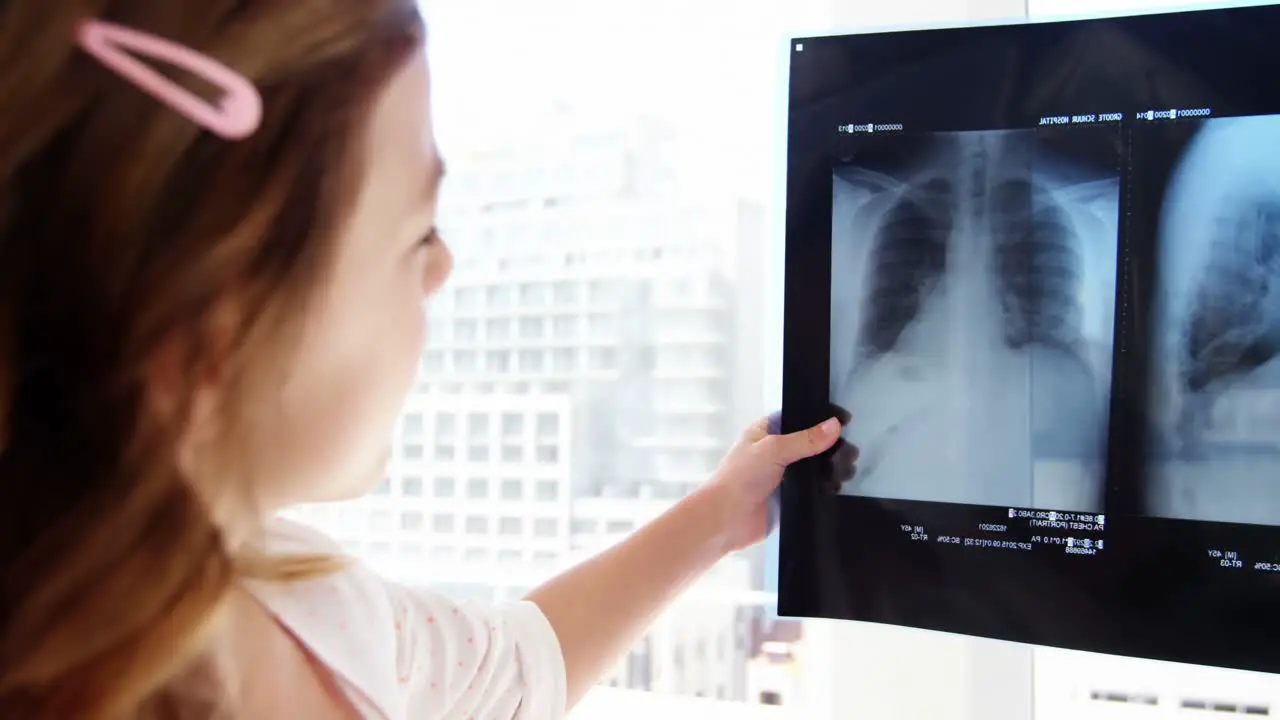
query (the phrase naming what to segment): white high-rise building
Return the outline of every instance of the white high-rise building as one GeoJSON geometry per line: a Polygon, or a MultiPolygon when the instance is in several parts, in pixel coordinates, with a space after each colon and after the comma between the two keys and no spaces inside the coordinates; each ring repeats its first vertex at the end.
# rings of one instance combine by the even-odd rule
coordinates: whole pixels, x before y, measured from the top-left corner
{"type": "MultiPolygon", "coordinates": [[[[641,122],[609,132],[578,131],[567,116],[559,136],[452,157],[440,213],[443,232],[456,257],[456,269],[446,289],[431,301],[430,342],[422,360],[417,387],[398,425],[386,480],[373,495],[349,504],[305,508],[297,515],[326,529],[383,572],[411,584],[429,584],[468,598],[501,599],[518,596],[560,568],[621,539],[709,477],[740,426],[743,386],[755,400],[759,390],[740,376],[759,360],[740,351],[744,321],[737,295],[744,240],[763,233],[759,209],[731,198],[682,198],[672,161],[673,139],[660,125],[641,122]]],[[[699,584],[704,596],[674,606],[608,680],[614,685],[730,699],[744,698],[750,620],[731,598],[755,585],[747,559],[733,558],[699,584]]]]}
{"type": "Polygon", "coordinates": [[[672,139],[658,127],[641,123],[629,131],[545,138],[535,147],[516,146],[452,160],[441,221],[458,263],[449,287],[433,305],[432,347],[426,352],[423,390],[429,395],[548,393],[571,397],[575,419],[572,470],[575,495],[678,498],[707,476],[728,443],[735,419],[736,297],[733,279],[741,234],[759,231],[751,207],[730,199],[682,199],[669,158],[672,139]]]}
{"type": "Polygon", "coordinates": [[[351,553],[359,554],[384,573],[410,583],[420,583],[429,578],[447,578],[451,581],[482,582],[494,575],[522,568],[540,570],[544,575],[565,562],[569,548],[570,507],[569,472],[571,414],[565,397],[525,395],[514,398],[448,396],[435,398],[413,395],[399,421],[386,476],[372,494],[348,503],[315,505],[297,511],[296,516],[323,527],[351,553]]]}

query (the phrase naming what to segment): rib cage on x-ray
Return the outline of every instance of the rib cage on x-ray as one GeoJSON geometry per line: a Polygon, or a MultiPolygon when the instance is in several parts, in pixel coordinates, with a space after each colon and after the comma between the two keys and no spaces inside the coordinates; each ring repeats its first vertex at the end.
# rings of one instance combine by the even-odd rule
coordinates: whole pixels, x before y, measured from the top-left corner
{"type": "Polygon", "coordinates": [[[864,451],[857,480],[846,492],[898,498],[1025,506],[1037,503],[1033,424],[1044,421],[1046,400],[1069,404],[1075,426],[1058,432],[1059,454],[1089,466],[1070,488],[1050,487],[1041,499],[1059,509],[1096,510],[1100,501],[1101,449],[1106,427],[1103,400],[1110,367],[1094,367],[1097,356],[1109,355],[1110,337],[1085,338],[1081,321],[1086,245],[1100,238],[1081,236],[1090,229],[1104,241],[1100,256],[1115,253],[1114,231],[1097,233],[1096,199],[1116,201],[1117,179],[1087,182],[1054,181],[1054,162],[1038,154],[1034,132],[1010,131],[947,134],[925,169],[905,168],[902,179],[856,167],[836,169],[837,204],[855,195],[860,201],[850,227],[833,227],[833,343],[844,337],[838,326],[856,321],[854,348],[842,365],[833,347],[832,400],[850,406],[855,418],[848,434],[864,451]],[[928,445],[955,447],[951,463],[940,458],[932,472],[924,461],[908,467],[890,454],[931,452],[928,445]],[[837,259],[850,257],[840,243],[870,244],[859,274],[837,259]],[[1009,423],[985,428],[986,437],[978,437],[964,419],[998,418],[1009,423]],[[835,285],[852,281],[862,290],[852,295],[835,285]],[[910,440],[903,434],[926,425],[933,429],[910,440]],[[948,467],[956,471],[951,478],[927,479],[948,467]],[[1038,377],[1018,385],[1019,368],[1038,377]],[[1063,387],[1044,395],[1045,379],[1063,387]],[[907,388],[916,381],[932,390],[918,393],[907,388]],[[893,482],[875,479],[878,471],[893,474],[893,482]]]}
{"type": "MultiPolygon", "coordinates": [[[[1006,343],[1014,349],[1038,342],[1074,353],[1080,350],[1079,295],[1081,276],[1079,241],[1059,199],[1033,178],[1029,160],[1006,162],[993,181],[982,148],[968,156],[973,198],[969,213],[988,218],[993,264],[1006,343]]],[[[871,359],[891,351],[945,274],[956,214],[966,211],[957,200],[953,183],[936,176],[906,186],[878,224],[867,281],[868,288],[859,342],[859,356],[871,359]]]]}
{"type": "Polygon", "coordinates": [[[1182,157],[1167,191],[1159,236],[1161,253],[1156,329],[1154,418],[1152,514],[1232,522],[1280,523],[1280,185],[1279,118],[1268,116],[1207,121],[1182,157]],[[1166,396],[1173,399],[1170,407],[1158,406],[1166,396]]]}

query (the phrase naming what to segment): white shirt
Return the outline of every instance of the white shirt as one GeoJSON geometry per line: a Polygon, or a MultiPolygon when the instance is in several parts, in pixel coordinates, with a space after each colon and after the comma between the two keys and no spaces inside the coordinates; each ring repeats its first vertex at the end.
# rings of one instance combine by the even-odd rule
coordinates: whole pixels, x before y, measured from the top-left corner
{"type": "MultiPolygon", "coordinates": [[[[390,583],[356,561],[344,572],[310,581],[284,585],[254,584],[251,591],[318,660],[331,669],[342,688],[367,720],[560,720],[566,713],[566,682],[564,662],[557,637],[540,609],[529,601],[487,606],[457,604],[430,592],[390,583]]],[[[278,519],[270,529],[270,551],[340,554],[338,546],[323,534],[295,523],[278,519]]]]}

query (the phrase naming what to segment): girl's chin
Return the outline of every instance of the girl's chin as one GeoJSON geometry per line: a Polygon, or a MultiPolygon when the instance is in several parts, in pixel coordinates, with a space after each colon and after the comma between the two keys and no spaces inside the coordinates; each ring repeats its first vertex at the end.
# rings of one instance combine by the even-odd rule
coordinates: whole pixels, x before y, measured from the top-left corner
{"type": "Polygon", "coordinates": [[[343,483],[336,483],[332,486],[324,489],[323,497],[303,502],[340,502],[358,499],[373,492],[384,478],[391,455],[391,451],[388,447],[365,471],[343,483]]]}

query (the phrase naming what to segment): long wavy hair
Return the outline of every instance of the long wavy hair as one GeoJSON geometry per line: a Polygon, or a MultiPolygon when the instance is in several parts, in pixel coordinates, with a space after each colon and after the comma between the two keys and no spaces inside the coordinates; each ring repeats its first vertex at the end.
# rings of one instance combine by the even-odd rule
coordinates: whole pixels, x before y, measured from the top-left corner
{"type": "MultiPolygon", "coordinates": [[[[0,3],[0,293],[0,719],[154,720],[225,715],[231,690],[215,692],[217,703],[197,705],[185,688],[214,665],[211,639],[236,587],[246,578],[286,581],[333,570],[330,558],[269,558],[253,551],[263,519],[253,509],[253,473],[235,450],[252,433],[269,432],[257,409],[288,366],[300,319],[322,284],[364,163],[360,144],[377,93],[424,39],[422,21],[413,0],[6,0],[0,3]],[[118,22],[195,47],[249,76],[263,93],[265,114],[260,131],[239,143],[219,140],[112,74],[77,49],[74,31],[86,17],[118,22]],[[217,426],[224,430],[190,473],[179,455],[195,386],[215,371],[221,389],[217,426]],[[218,478],[208,493],[190,475],[218,478]],[[157,368],[164,368],[165,392],[157,392],[157,368]]],[[[173,70],[172,77],[203,93],[193,79],[173,70]]]]}

